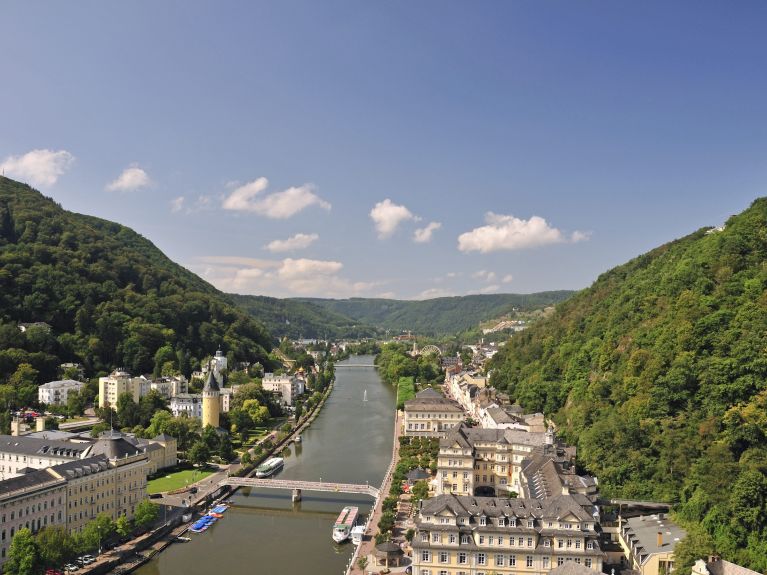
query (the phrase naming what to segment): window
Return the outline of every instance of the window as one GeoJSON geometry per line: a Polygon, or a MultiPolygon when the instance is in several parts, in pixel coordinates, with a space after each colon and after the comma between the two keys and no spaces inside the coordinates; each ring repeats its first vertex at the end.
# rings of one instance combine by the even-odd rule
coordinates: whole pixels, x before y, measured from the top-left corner
{"type": "Polygon", "coordinates": [[[518,544],[519,546],[523,546],[524,544],[524,539],[523,537],[519,537],[518,540],[518,544]]]}
{"type": "Polygon", "coordinates": [[[557,560],[557,565],[560,566],[564,564],[564,558],[562,557],[558,557],[557,560]]]}
{"type": "Polygon", "coordinates": [[[467,535],[461,535],[461,543],[464,544],[469,544],[470,542],[470,537],[467,535]]]}
{"type": "Polygon", "coordinates": [[[466,564],[467,562],[467,554],[464,552],[460,552],[462,553],[458,553],[458,563],[461,564],[466,564]]]}
{"type": "Polygon", "coordinates": [[[528,528],[533,528],[534,526],[534,521],[532,520],[528,520],[527,525],[528,528]]]}
{"type": "Polygon", "coordinates": [[[495,557],[495,565],[498,566],[504,566],[504,555],[500,554],[496,554],[495,557]]]}
{"type": "Polygon", "coordinates": [[[584,563],[585,567],[590,568],[592,567],[592,559],[590,558],[586,558],[584,561],[584,563]]]}
{"type": "Polygon", "coordinates": [[[533,556],[528,555],[526,558],[526,566],[529,568],[533,567],[533,556]]]}
{"type": "Polygon", "coordinates": [[[569,548],[571,548],[573,545],[573,540],[571,539],[567,539],[567,543],[566,547],[569,548]]]}
{"type": "Polygon", "coordinates": [[[563,548],[564,546],[564,540],[562,539],[558,539],[558,548],[563,548]]]}
{"type": "Polygon", "coordinates": [[[545,570],[549,568],[549,557],[544,557],[542,558],[543,562],[543,569],[545,570]]]}
{"type": "Polygon", "coordinates": [[[594,549],[594,544],[592,541],[588,541],[586,544],[586,549],[590,550],[594,549]]]}
{"type": "Polygon", "coordinates": [[[477,564],[480,565],[485,565],[486,563],[486,555],[483,553],[478,553],[476,557],[477,557],[477,564]]]}
{"type": "Polygon", "coordinates": [[[529,547],[533,547],[533,539],[532,537],[528,537],[527,542],[527,546],[529,547]]]}
{"type": "Polygon", "coordinates": [[[479,538],[479,543],[480,545],[484,544],[485,540],[485,539],[484,535],[480,535],[479,538]]]}
{"type": "Polygon", "coordinates": [[[580,549],[581,547],[581,541],[580,539],[576,539],[575,542],[575,547],[576,549],[580,549]]]}
{"type": "Polygon", "coordinates": [[[503,545],[504,538],[502,537],[504,536],[499,536],[498,539],[498,545],[503,545]]]}
{"type": "Polygon", "coordinates": [[[431,556],[430,551],[426,550],[422,550],[421,556],[421,560],[424,562],[430,562],[431,560],[431,556]]]}
{"type": "Polygon", "coordinates": [[[493,545],[494,543],[494,538],[493,536],[489,536],[488,539],[488,543],[489,545],[493,545]]]}
{"type": "Polygon", "coordinates": [[[456,543],[456,535],[451,533],[450,535],[449,533],[449,543],[453,544],[456,543]]]}
{"type": "Polygon", "coordinates": [[[437,543],[440,542],[440,533],[436,532],[435,531],[432,535],[431,539],[433,543],[437,543]]]}
{"type": "Polygon", "coordinates": [[[516,555],[510,555],[509,558],[509,566],[513,567],[516,566],[516,555]]]}
{"type": "Polygon", "coordinates": [[[449,561],[449,554],[446,552],[440,552],[439,555],[439,562],[442,563],[448,563],[449,561]]]}
{"type": "Polygon", "coordinates": [[[422,532],[421,534],[421,538],[422,542],[428,542],[428,532],[422,532]]]}

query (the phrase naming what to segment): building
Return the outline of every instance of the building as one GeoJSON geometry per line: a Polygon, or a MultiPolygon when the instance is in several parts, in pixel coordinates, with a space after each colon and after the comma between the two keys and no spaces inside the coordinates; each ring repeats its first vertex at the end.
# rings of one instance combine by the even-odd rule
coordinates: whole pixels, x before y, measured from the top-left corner
{"type": "Polygon", "coordinates": [[[569,561],[600,573],[605,556],[599,546],[598,513],[592,503],[582,496],[562,495],[545,500],[462,496],[447,494],[423,501],[416,520],[416,531],[413,542],[413,575],[458,575],[547,573],[569,561]]]}
{"type": "Polygon", "coordinates": [[[149,386],[149,391],[155,391],[165,398],[169,399],[172,397],[188,393],[188,382],[182,374],[177,376],[167,377],[162,377],[158,379],[150,381],[149,386]]]}
{"type": "Polygon", "coordinates": [[[24,436],[0,435],[0,481],[23,475],[27,469],[40,469],[57,465],[68,461],[87,458],[93,444],[87,443],[75,443],[67,441],[50,439],[42,439],[24,436]]]}
{"type": "Polygon", "coordinates": [[[463,421],[464,417],[463,411],[457,403],[444,397],[441,393],[431,388],[426,388],[416,394],[414,399],[406,401],[404,405],[404,435],[415,436],[439,437],[444,435],[463,421]]]}
{"type": "Polygon", "coordinates": [[[619,542],[623,550],[625,559],[630,568],[641,575],[666,575],[674,571],[674,549],[677,543],[686,536],[686,531],[671,521],[665,514],[660,513],[653,515],[641,516],[624,519],[619,517],[619,542]]]}
{"type": "Polygon", "coordinates": [[[68,394],[72,392],[79,392],[85,385],[85,383],[73,380],[60,380],[46,383],[39,386],[38,391],[38,401],[43,404],[50,405],[66,405],[68,394]]]}
{"type": "Polygon", "coordinates": [[[757,572],[725,560],[717,556],[712,556],[705,560],[701,559],[697,561],[692,568],[691,575],[762,575],[757,572]]]}
{"type": "Polygon", "coordinates": [[[208,373],[208,377],[204,386],[202,394],[202,427],[204,428],[209,425],[215,428],[219,428],[221,407],[220,402],[220,389],[212,368],[208,373]]]}
{"type": "Polygon", "coordinates": [[[149,380],[143,377],[131,377],[130,373],[121,369],[117,369],[108,376],[99,378],[99,407],[103,408],[109,406],[115,407],[120,396],[125,393],[130,394],[134,401],[138,403],[141,397],[147,394],[151,388],[149,380]]]}
{"type": "Polygon", "coordinates": [[[202,394],[179,394],[170,398],[169,404],[169,408],[175,417],[185,414],[190,417],[198,418],[202,417],[202,394]]]}
{"type": "Polygon", "coordinates": [[[283,404],[288,406],[293,405],[295,398],[305,392],[305,385],[304,380],[290,375],[276,375],[273,373],[265,373],[262,382],[262,386],[265,391],[269,391],[279,395],[283,404]]]}
{"type": "MultiPolygon", "coordinates": [[[[554,446],[557,442],[553,432],[538,433],[512,429],[493,429],[469,428],[465,424],[461,424],[440,440],[436,494],[451,493],[466,495],[495,495],[512,491],[520,494],[522,489],[520,474],[523,460],[531,455],[534,449],[548,443],[554,446]]],[[[575,448],[568,448],[573,460],[575,456],[575,448]]]]}
{"type": "Polygon", "coordinates": [[[595,501],[598,495],[598,482],[595,477],[587,475],[577,475],[575,464],[575,448],[556,445],[552,442],[535,448],[531,454],[522,461],[520,477],[521,496],[531,498],[544,499],[564,493],[576,493],[587,496],[590,500],[595,501]]]}

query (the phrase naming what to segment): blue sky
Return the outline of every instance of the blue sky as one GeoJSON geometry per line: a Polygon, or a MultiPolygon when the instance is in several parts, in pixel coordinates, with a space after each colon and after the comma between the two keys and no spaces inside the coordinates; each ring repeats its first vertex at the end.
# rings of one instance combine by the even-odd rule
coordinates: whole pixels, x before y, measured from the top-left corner
{"type": "Polygon", "coordinates": [[[167,255],[227,291],[278,296],[377,296],[402,298],[583,288],[606,270],[660,244],[707,225],[717,225],[767,192],[767,5],[763,2],[362,2],[358,1],[186,2],[3,2],[0,42],[0,165],[8,176],[27,181],[69,209],[125,223],[151,240],[167,255]]]}

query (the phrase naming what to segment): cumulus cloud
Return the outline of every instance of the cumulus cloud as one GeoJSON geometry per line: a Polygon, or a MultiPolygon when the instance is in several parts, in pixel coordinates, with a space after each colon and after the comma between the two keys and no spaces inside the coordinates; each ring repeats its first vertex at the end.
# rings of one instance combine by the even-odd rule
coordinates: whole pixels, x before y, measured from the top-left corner
{"type": "Polygon", "coordinates": [[[137,165],[132,165],[124,170],[118,177],[106,186],[106,190],[112,192],[116,191],[121,192],[132,192],[147,187],[152,183],[150,178],[146,171],[141,168],[137,165]]]}
{"type": "Polygon", "coordinates": [[[180,196],[171,200],[171,213],[177,213],[183,210],[185,200],[184,196],[180,196]]]}
{"type": "Polygon", "coordinates": [[[307,248],[319,238],[319,234],[307,234],[299,233],[285,240],[274,240],[265,246],[266,249],[274,253],[284,252],[307,248]]]}
{"type": "Polygon", "coordinates": [[[420,243],[426,243],[430,242],[432,238],[433,232],[441,228],[442,224],[439,222],[430,222],[427,226],[415,230],[413,238],[415,242],[420,243]]]}
{"type": "Polygon", "coordinates": [[[483,270],[480,270],[471,275],[473,279],[478,279],[484,281],[490,282],[495,281],[496,277],[495,272],[483,270]]]}
{"type": "Polygon", "coordinates": [[[427,299],[431,299],[443,297],[449,297],[457,295],[454,292],[440,288],[429,288],[419,293],[415,298],[420,300],[427,299]]]}
{"type": "Polygon", "coordinates": [[[577,231],[568,236],[560,230],[549,225],[545,219],[538,216],[533,216],[527,220],[508,215],[504,215],[488,212],[485,219],[486,225],[461,234],[458,239],[458,247],[460,251],[465,252],[478,251],[482,253],[504,250],[517,250],[558,243],[578,242],[587,239],[588,235],[583,232],[577,231]]]}
{"type": "Polygon", "coordinates": [[[255,180],[235,188],[223,201],[222,207],[227,210],[249,212],[275,219],[286,219],[315,204],[325,210],[331,210],[331,204],[318,196],[315,192],[315,187],[311,184],[306,184],[284,190],[263,195],[269,184],[267,178],[261,177],[255,180]]]}
{"type": "Polygon", "coordinates": [[[507,284],[512,282],[513,281],[513,277],[512,274],[507,274],[501,279],[502,283],[507,284]]]}
{"type": "Polygon", "coordinates": [[[477,293],[484,294],[493,293],[497,292],[500,288],[500,286],[496,284],[492,284],[484,287],[478,290],[477,289],[477,293]]]}
{"type": "Polygon", "coordinates": [[[46,149],[36,149],[19,156],[8,156],[0,165],[0,172],[9,177],[26,182],[34,186],[51,186],[61,177],[76,159],[70,152],[64,150],[54,151],[46,149]]]}
{"type": "Polygon", "coordinates": [[[392,235],[400,224],[406,221],[419,221],[420,219],[411,212],[408,208],[403,205],[394,204],[389,198],[375,204],[369,214],[374,223],[377,232],[380,239],[384,239],[392,235]]]}
{"type": "Polygon", "coordinates": [[[369,295],[378,284],[374,282],[352,281],[340,275],[344,265],[337,261],[302,258],[287,258],[280,260],[264,260],[229,256],[199,258],[200,265],[192,265],[193,269],[222,290],[240,293],[269,295],[277,297],[301,296],[346,297],[369,295]]]}

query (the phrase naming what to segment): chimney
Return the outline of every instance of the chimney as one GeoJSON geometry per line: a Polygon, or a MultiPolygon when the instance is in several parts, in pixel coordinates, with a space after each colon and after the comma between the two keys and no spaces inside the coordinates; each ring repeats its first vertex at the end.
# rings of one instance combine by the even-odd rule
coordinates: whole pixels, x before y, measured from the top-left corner
{"type": "Polygon", "coordinates": [[[657,534],[657,546],[660,547],[658,548],[663,547],[664,543],[663,542],[663,533],[660,531],[658,531],[657,534]]]}
{"type": "Polygon", "coordinates": [[[38,432],[45,431],[45,417],[41,416],[36,418],[36,431],[38,432]]]}
{"type": "Polygon", "coordinates": [[[569,487],[565,484],[563,484],[562,487],[562,494],[565,495],[569,495],[570,493],[569,487]]]}

